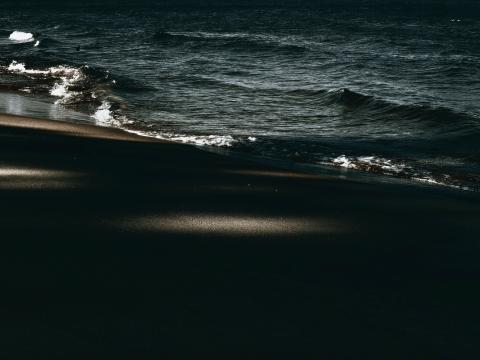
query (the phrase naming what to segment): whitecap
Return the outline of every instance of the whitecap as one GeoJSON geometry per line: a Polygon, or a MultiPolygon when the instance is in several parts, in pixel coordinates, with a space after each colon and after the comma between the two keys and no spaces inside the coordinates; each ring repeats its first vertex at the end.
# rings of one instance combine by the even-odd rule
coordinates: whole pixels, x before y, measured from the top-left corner
{"type": "Polygon", "coordinates": [[[10,34],[9,39],[13,41],[20,42],[29,42],[34,40],[33,34],[31,33],[23,32],[19,31],[15,31],[10,34]]]}

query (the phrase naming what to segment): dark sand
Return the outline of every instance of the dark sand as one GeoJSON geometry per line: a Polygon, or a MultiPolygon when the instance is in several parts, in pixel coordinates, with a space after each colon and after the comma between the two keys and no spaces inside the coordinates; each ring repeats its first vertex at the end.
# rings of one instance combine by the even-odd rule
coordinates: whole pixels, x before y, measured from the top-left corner
{"type": "Polygon", "coordinates": [[[202,151],[188,146],[151,140],[117,130],[1,115],[0,120],[0,201],[1,249],[0,352],[27,353],[54,352],[58,354],[73,353],[150,353],[173,352],[180,356],[195,352],[264,352],[277,351],[316,352],[329,358],[367,359],[468,358],[478,349],[480,336],[480,200],[477,194],[416,185],[387,184],[294,173],[202,151]]]}

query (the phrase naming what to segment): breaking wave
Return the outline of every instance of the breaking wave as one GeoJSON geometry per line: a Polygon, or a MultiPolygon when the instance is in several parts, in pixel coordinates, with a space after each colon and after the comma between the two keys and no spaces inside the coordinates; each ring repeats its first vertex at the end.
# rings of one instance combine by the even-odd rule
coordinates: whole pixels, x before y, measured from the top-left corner
{"type": "Polygon", "coordinates": [[[9,66],[4,68],[6,71],[14,74],[25,75],[34,78],[40,78],[47,81],[49,80],[53,83],[49,91],[49,94],[58,98],[57,103],[67,103],[73,99],[76,96],[80,94],[80,92],[73,89],[83,80],[85,79],[85,74],[83,73],[81,68],[77,68],[65,66],[50,67],[44,70],[32,69],[27,68],[24,63],[20,63],[15,61],[12,61],[9,66]]]}
{"type": "Polygon", "coordinates": [[[0,73],[16,76],[15,82],[7,86],[7,90],[16,90],[24,93],[43,94],[54,98],[55,104],[75,109],[91,115],[97,125],[104,126],[120,127],[131,122],[120,110],[123,105],[121,98],[112,95],[110,89],[116,85],[116,81],[111,79],[108,72],[90,68],[89,66],[77,66],[62,65],[47,67],[42,69],[28,67],[23,63],[14,60],[8,66],[0,66],[0,73]]]}

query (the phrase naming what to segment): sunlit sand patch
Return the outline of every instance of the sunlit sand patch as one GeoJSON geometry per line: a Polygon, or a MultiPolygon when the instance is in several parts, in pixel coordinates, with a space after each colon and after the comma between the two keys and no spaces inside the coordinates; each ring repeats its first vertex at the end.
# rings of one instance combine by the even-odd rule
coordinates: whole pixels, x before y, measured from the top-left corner
{"type": "Polygon", "coordinates": [[[14,176],[19,177],[60,177],[65,175],[66,171],[52,170],[33,168],[19,168],[12,167],[8,168],[0,168],[0,177],[10,177],[14,176]]]}
{"type": "Polygon", "coordinates": [[[8,189],[12,190],[17,189],[55,189],[77,187],[81,183],[77,180],[82,177],[81,173],[77,172],[44,168],[20,167],[10,166],[0,166],[0,189],[8,189]]]}
{"type": "Polygon", "coordinates": [[[197,214],[181,214],[177,215],[154,215],[139,217],[129,218],[124,221],[115,221],[114,227],[120,227],[125,230],[140,231],[186,233],[234,235],[280,235],[330,233],[340,233],[349,231],[350,227],[346,224],[326,218],[285,217],[241,215],[197,214]]]}

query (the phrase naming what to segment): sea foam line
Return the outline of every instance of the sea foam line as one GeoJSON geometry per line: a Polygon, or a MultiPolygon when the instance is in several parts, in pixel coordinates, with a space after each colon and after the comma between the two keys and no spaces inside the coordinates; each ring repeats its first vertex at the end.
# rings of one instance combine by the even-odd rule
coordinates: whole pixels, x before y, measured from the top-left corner
{"type": "Polygon", "coordinates": [[[398,176],[412,180],[432,185],[443,186],[466,191],[473,191],[471,188],[441,181],[439,178],[447,179],[451,177],[445,174],[438,176],[434,176],[428,172],[419,173],[409,166],[399,162],[394,162],[391,160],[374,156],[367,156],[349,157],[345,155],[341,155],[330,160],[330,164],[339,167],[349,169],[380,173],[389,176],[398,176]]]}
{"type": "MultiPolygon", "coordinates": [[[[187,144],[201,146],[231,147],[235,143],[239,141],[230,135],[193,135],[170,133],[160,133],[149,131],[143,131],[127,129],[123,129],[129,132],[142,136],[156,138],[156,139],[182,143],[187,144]]],[[[255,141],[253,137],[248,141],[255,141]]]]}

